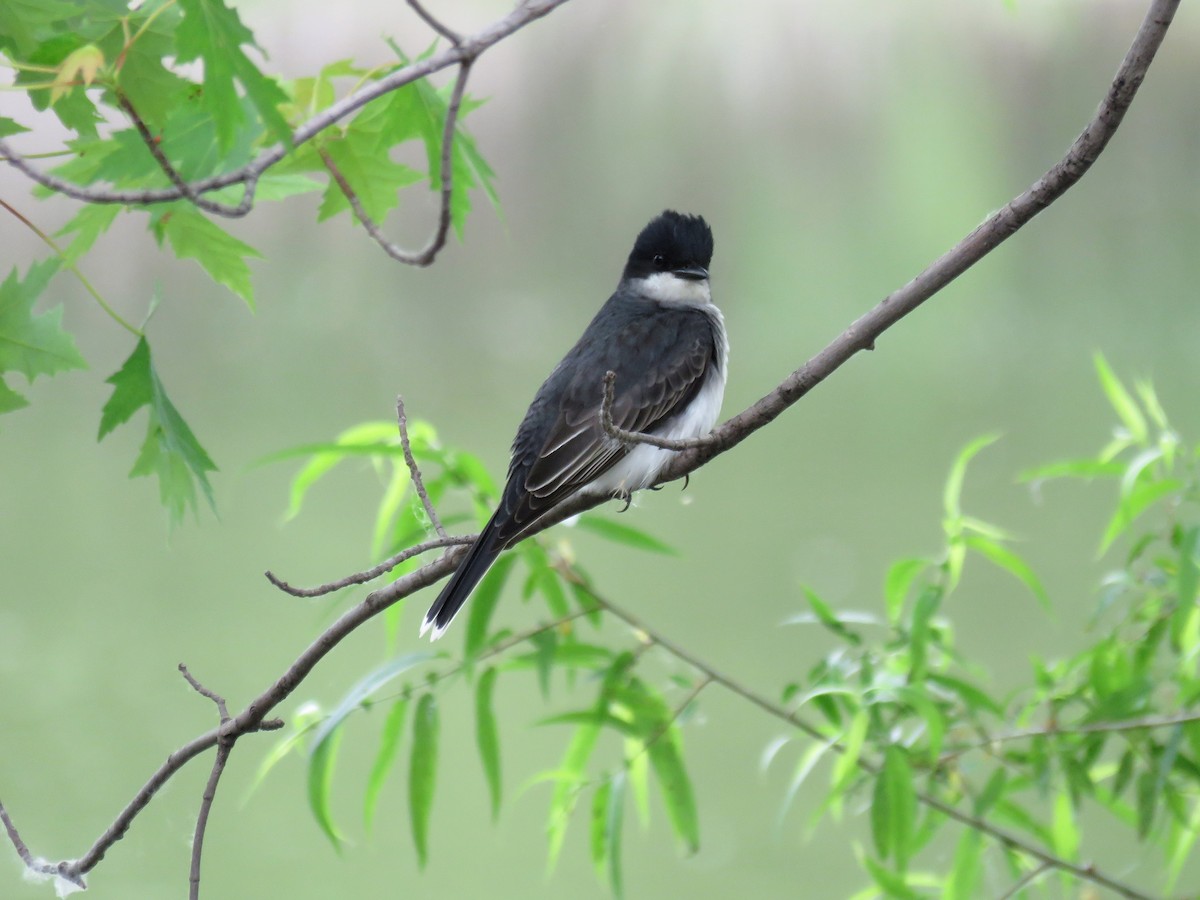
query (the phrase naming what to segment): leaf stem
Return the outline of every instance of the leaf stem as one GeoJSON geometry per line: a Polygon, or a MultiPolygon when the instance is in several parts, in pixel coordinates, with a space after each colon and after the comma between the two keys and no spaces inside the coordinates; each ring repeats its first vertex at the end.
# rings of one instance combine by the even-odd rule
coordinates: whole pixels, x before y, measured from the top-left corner
{"type": "Polygon", "coordinates": [[[6,201],[0,198],[0,205],[35,233],[54,251],[64,264],[76,277],[88,292],[112,319],[136,337],[144,336],[142,331],[129,323],[113,309],[73,262],[50,236],[6,201]]]}

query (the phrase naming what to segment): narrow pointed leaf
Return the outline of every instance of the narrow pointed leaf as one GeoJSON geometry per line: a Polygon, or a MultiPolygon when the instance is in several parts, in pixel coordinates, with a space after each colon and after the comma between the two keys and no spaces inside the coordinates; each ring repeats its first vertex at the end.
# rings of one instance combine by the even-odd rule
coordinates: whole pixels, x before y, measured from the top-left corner
{"type": "Polygon", "coordinates": [[[517,558],[516,554],[508,554],[500,557],[483,579],[474,593],[468,606],[467,626],[465,630],[465,638],[464,657],[468,660],[474,659],[485,646],[488,638],[491,618],[513,566],[517,558]]]}
{"type": "Polygon", "coordinates": [[[976,534],[965,536],[964,541],[969,548],[974,550],[998,566],[1006,570],[1025,584],[1044,608],[1049,610],[1051,606],[1049,597],[1037,576],[1025,561],[1018,555],[1001,544],[985,536],[976,534]]]}
{"type": "Polygon", "coordinates": [[[498,727],[492,704],[493,691],[498,670],[489,666],[479,678],[476,688],[476,741],[488,786],[491,800],[491,809],[493,821],[498,817],[501,801],[501,766],[498,727]]]}
{"type": "Polygon", "coordinates": [[[437,761],[439,725],[437,702],[434,694],[426,693],[419,700],[414,717],[412,750],[409,775],[409,793],[410,819],[414,844],[417,854],[419,866],[424,869],[428,853],[428,828],[434,795],[437,761]]]}
{"type": "Polygon", "coordinates": [[[671,726],[665,734],[649,746],[648,752],[670,821],[676,834],[681,840],[687,853],[695,853],[699,847],[699,821],[692,786],[684,764],[675,726],[671,726]]]}
{"type": "Polygon", "coordinates": [[[406,718],[409,701],[407,697],[401,697],[395,701],[389,711],[382,730],[379,746],[369,775],[364,797],[364,823],[366,828],[370,830],[378,800],[387,775],[393,766],[399,746],[401,735],[406,718]]]}
{"type": "Polygon", "coordinates": [[[340,854],[343,839],[334,821],[331,808],[331,792],[337,752],[343,732],[339,729],[325,734],[322,740],[314,745],[309,757],[309,768],[307,780],[307,791],[310,808],[318,824],[340,854]]]}
{"type": "Polygon", "coordinates": [[[678,555],[678,550],[653,536],[637,528],[601,516],[583,515],[577,521],[577,526],[590,531],[608,540],[650,552],[665,555],[678,555]]]}
{"type": "Polygon", "coordinates": [[[1094,355],[1094,363],[1099,381],[1110,403],[1135,443],[1140,444],[1144,443],[1147,437],[1147,424],[1137,404],[1113,371],[1102,354],[1098,352],[1094,355]]]}

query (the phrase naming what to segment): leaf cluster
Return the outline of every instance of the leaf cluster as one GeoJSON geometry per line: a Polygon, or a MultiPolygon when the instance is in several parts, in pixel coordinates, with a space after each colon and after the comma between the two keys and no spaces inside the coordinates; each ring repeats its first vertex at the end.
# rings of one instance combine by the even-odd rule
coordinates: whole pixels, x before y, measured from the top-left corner
{"type": "MultiPolygon", "coordinates": [[[[418,185],[441,191],[441,150],[448,112],[448,93],[421,79],[380,95],[354,115],[329,125],[304,144],[292,145],[293,130],[352,90],[386,77],[411,62],[392,41],[381,64],[365,68],[345,59],[331,62],[310,76],[287,81],[263,69],[266,55],[237,11],[221,0],[158,0],[136,5],[110,0],[51,1],[0,5],[0,63],[13,71],[13,87],[27,95],[31,109],[21,120],[0,116],[0,139],[30,131],[25,140],[39,139],[50,116],[60,125],[51,147],[43,141],[37,156],[59,160],[49,174],[80,190],[145,192],[237,172],[270,147],[286,148],[281,160],[250,182],[166,203],[83,203],[54,238],[6,203],[4,208],[41,236],[54,255],[23,273],[14,267],[0,286],[0,414],[29,404],[8,377],[15,372],[28,380],[86,366],[64,324],[61,305],[39,315],[33,311],[53,275],[64,268],[74,274],[115,323],[132,333],[136,347],[123,367],[108,380],[125,393],[103,411],[100,437],[128,418],[130,398],[143,397],[151,412],[148,435],[130,475],[156,474],[162,500],[174,523],[203,495],[211,505],[214,495],[206,474],[216,468],[164,391],[153,366],[145,328],[130,324],[90,285],[82,271],[88,253],[123,213],[139,217],[156,243],[181,260],[194,260],[208,276],[254,308],[255,296],[250,262],[263,254],[213,219],[213,211],[230,216],[247,213],[252,203],[279,202],[302,194],[321,192],[317,221],[350,212],[349,201],[328,167],[333,163],[367,213],[380,225],[399,205],[403,189],[418,185]],[[397,150],[412,141],[424,149],[426,170],[395,160],[397,150]]],[[[456,125],[452,151],[451,223],[461,238],[473,191],[481,189],[496,203],[491,171],[468,135],[456,125]]],[[[479,104],[467,98],[458,120],[479,104]]],[[[40,187],[36,195],[45,200],[52,193],[40,187]]],[[[147,319],[158,296],[144,310],[147,319]]]]}

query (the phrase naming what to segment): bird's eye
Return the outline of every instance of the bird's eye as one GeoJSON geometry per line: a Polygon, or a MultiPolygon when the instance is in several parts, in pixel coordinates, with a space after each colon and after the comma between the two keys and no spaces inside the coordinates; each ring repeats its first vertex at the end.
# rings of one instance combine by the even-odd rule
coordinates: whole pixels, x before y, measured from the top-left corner
{"type": "Polygon", "coordinates": [[[666,265],[665,257],[663,255],[659,254],[653,257],[652,262],[655,268],[661,270],[665,269],[666,265]]]}

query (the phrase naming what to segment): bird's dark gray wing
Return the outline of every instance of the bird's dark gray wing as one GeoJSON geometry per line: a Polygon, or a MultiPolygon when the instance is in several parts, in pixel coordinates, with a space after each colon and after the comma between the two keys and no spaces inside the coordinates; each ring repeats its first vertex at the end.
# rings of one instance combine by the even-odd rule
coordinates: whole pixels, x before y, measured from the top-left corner
{"type": "Polygon", "coordinates": [[[638,301],[645,309],[623,321],[603,342],[589,341],[587,332],[560,366],[559,385],[551,377],[531,409],[530,421],[541,400],[540,416],[554,423],[533,436],[523,427],[515,443],[509,482],[503,502],[507,508],[506,539],[611,468],[629,452],[629,448],[605,434],[600,423],[604,372],[615,371],[613,423],[627,431],[653,433],[687,408],[698,393],[716,362],[716,343],[710,318],[701,310],[657,307],[638,301]]]}

